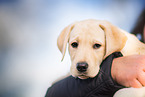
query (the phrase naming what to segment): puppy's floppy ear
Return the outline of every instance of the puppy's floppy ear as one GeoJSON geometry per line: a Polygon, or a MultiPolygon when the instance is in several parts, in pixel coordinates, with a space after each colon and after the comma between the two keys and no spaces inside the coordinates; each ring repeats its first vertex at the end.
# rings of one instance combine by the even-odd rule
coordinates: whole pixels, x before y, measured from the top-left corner
{"type": "Polygon", "coordinates": [[[105,22],[101,22],[103,23],[99,25],[104,31],[105,32],[106,42],[106,52],[104,58],[104,59],[111,54],[115,52],[120,52],[123,48],[125,45],[127,40],[127,36],[122,32],[122,30],[108,22],[109,21],[103,21],[105,22]]]}
{"type": "Polygon", "coordinates": [[[59,49],[63,56],[62,55],[62,60],[63,60],[66,50],[66,48],[69,38],[70,33],[74,26],[74,24],[72,24],[64,28],[60,35],[59,36],[57,40],[57,45],[59,49]]]}

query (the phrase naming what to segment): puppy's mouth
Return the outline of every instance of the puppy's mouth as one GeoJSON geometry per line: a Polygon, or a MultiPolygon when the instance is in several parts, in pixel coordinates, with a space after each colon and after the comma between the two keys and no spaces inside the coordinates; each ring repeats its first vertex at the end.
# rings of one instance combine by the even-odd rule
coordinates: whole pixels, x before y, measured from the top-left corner
{"type": "Polygon", "coordinates": [[[78,78],[82,79],[86,79],[90,77],[86,75],[88,74],[86,73],[80,73],[78,76],[78,78]]]}

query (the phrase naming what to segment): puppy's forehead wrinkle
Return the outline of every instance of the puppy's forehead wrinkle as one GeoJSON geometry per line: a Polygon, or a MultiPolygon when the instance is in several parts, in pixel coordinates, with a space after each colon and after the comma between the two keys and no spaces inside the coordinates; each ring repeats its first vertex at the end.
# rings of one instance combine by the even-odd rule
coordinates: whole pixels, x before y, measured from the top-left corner
{"type": "Polygon", "coordinates": [[[70,43],[71,42],[78,42],[79,36],[80,35],[77,35],[73,37],[70,37],[68,42],[70,43]]]}
{"type": "Polygon", "coordinates": [[[99,31],[101,29],[99,25],[100,24],[92,23],[93,24],[87,23],[79,23],[75,25],[74,28],[86,31],[90,30],[88,31],[92,30],[92,31],[97,28],[98,28],[99,31]]]}
{"type": "Polygon", "coordinates": [[[84,41],[82,40],[93,42],[97,42],[101,43],[104,42],[104,38],[105,38],[104,32],[99,26],[99,24],[89,24],[89,25],[85,23],[83,24],[80,23],[76,24],[70,34],[69,42],[76,41],[84,41]]]}

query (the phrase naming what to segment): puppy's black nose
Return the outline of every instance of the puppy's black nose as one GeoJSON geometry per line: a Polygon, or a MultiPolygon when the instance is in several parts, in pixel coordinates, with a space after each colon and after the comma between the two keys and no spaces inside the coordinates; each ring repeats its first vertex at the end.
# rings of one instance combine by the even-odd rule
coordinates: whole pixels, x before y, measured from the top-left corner
{"type": "Polygon", "coordinates": [[[80,62],[82,63],[77,63],[77,70],[80,72],[85,72],[87,70],[88,66],[89,65],[85,62],[80,62]]]}

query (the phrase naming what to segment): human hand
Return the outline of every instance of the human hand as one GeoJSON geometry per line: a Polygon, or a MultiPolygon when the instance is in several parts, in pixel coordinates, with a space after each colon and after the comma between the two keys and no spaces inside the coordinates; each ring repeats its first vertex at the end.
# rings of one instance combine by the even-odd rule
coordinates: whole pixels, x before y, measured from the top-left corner
{"type": "Polygon", "coordinates": [[[120,57],[113,60],[111,71],[112,78],[118,83],[124,86],[128,87],[132,87],[139,88],[143,86],[145,86],[145,55],[134,55],[130,56],[120,57]]]}

